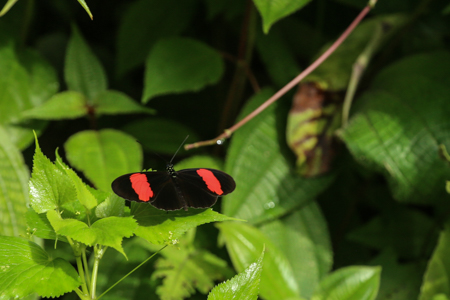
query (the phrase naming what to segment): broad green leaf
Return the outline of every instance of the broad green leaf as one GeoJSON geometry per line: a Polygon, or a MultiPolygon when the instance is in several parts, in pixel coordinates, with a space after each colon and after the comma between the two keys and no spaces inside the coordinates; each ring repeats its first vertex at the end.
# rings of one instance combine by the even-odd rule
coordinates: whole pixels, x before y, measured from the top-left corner
{"type": "Polygon", "coordinates": [[[30,202],[33,209],[38,213],[43,213],[49,210],[61,207],[65,203],[71,202],[77,200],[76,190],[71,179],[69,177],[60,167],[52,163],[42,152],[36,138],[36,148],[33,160],[33,166],[32,175],[29,184],[29,188],[30,202]]]}
{"type": "Polygon", "coordinates": [[[98,220],[89,226],[85,223],[75,219],[62,219],[56,211],[52,210],[47,212],[47,217],[53,227],[57,233],[73,239],[89,246],[93,246],[96,244],[112,247],[127,257],[122,247],[122,239],[125,237],[131,237],[136,226],[136,221],[131,217],[109,217],[98,220]]]}
{"type": "Polygon", "coordinates": [[[118,33],[117,46],[117,73],[121,75],[143,64],[150,50],[156,41],[164,37],[173,36],[182,33],[190,22],[196,7],[196,0],[186,0],[182,1],[172,0],[161,1],[157,0],[142,0],[138,1],[134,1],[125,12],[121,21],[118,33]]]}
{"type": "Polygon", "coordinates": [[[262,252],[260,257],[255,262],[248,266],[245,270],[229,280],[216,286],[210,293],[208,296],[208,300],[236,299],[243,300],[255,300],[258,298],[261,274],[263,269],[263,264],[264,252],[262,252]]]}
{"type": "Polygon", "coordinates": [[[386,247],[380,255],[369,263],[374,266],[378,266],[382,267],[380,288],[377,299],[388,299],[403,300],[418,299],[419,292],[423,274],[425,270],[425,265],[420,261],[412,261],[410,262],[398,261],[393,251],[386,247]]]}
{"type": "MultiPolygon", "coordinates": [[[[225,171],[235,178],[237,185],[236,190],[226,198],[223,204],[223,214],[246,220],[253,223],[277,217],[297,207],[301,207],[313,199],[331,183],[333,176],[324,176],[306,179],[296,176],[291,170],[294,163],[287,160],[279,141],[284,139],[284,131],[280,131],[277,124],[276,106],[272,105],[239,130],[233,137],[226,162],[225,171]]],[[[243,117],[272,95],[272,90],[266,89],[253,98],[241,113],[243,117]]]]}
{"type": "Polygon", "coordinates": [[[224,69],[224,65],[220,55],[217,51],[202,42],[187,38],[168,38],[159,41],[155,44],[148,56],[146,62],[144,89],[142,100],[143,104],[147,102],[152,98],[158,95],[188,92],[193,91],[199,91],[208,85],[216,83],[222,76],[224,69]]]}
{"type": "Polygon", "coordinates": [[[179,170],[191,168],[209,168],[222,170],[223,168],[223,162],[218,159],[211,156],[203,155],[196,155],[182,160],[175,165],[175,170],[179,170]]]}
{"type": "Polygon", "coordinates": [[[136,138],[146,150],[172,155],[174,154],[185,137],[189,135],[189,141],[195,141],[200,140],[198,136],[192,129],[185,125],[176,121],[163,118],[146,118],[144,119],[140,119],[127,124],[121,129],[123,130],[136,138]]]}
{"type": "Polygon", "coordinates": [[[135,235],[140,236],[151,243],[159,245],[177,243],[177,239],[188,230],[206,223],[224,221],[237,220],[215,212],[211,209],[207,209],[203,210],[195,209],[172,211],[167,212],[162,210],[157,209],[151,205],[146,203],[132,203],[131,209],[131,213],[137,221],[139,226],[134,231],[135,235]]]}
{"type": "Polygon", "coordinates": [[[450,168],[440,156],[440,144],[450,148],[450,104],[449,100],[450,90],[450,54],[446,52],[437,52],[430,54],[421,54],[405,58],[384,69],[375,79],[370,89],[358,101],[363,104],[356,110],[348,126],[341,135],[354,157],[372,169],[384,171],[396,200],[412,203],[431,203],[444,193],[444,183],[450,176],[450,168]]]}
{"type": "Polygon", "coordinates": [[[112,216],[120,216],[118,217],[124,216],[124,209],[125,205],[124,200],[115,194],[111,193],[106,199],[106,200],[101,203],[96,207],[95,211],[96,217],[100,218],[104,218],[112,216]]]}
{"type": "Polygon", "coordinates": [[[12,142],[22,149],[26,148],[33,140],[34,136],[30,129],[31,128],[38,130],[45,126],[45,122],[41,121],[35,121],[31,122],[22,118],[22,112],[41,105],[48,99],[57,92],[59,85],[55,70],[35,52],[29,50],[25,50],[21,52],[16,52],[11,42],[0,45],[0,81],[0,89],[2,92],[2,101],[0,101],[0,124],[4,125],[11,138],[12,142]]]}
{"type": "Polygon", "coordinates": [[[269,35],[259,33],[256,40],[256,44],[258,52],[271,78],[276,85],[282,87],[300,73],[301,69],[297,62],[294,49],[290,49],[284,36],[285,32],[281,30],[277,30],[274,28],[269,35]]]}
{"type": "Polygon", "coordinates": [[[86,100],[85,96],[79,92],[73,91],[65,91],[67,92],[62,92],[55,95],[42,105],[34,108],[30,110],[26,111],[22,114],[23,117],[48,120],[72,119],[81,117],[87,115],[88,111],[86,100]]]}
{"type": "Polygon", "coordinates": [[[231,276],[232,272],[228,266],[226,261],[203,249],[198,249],[193,246],[190,237],[187,242],[185,237],[181,241],[176,247],[169,247],[164,249],[160,254],[164,257],[158,259],[155,263],[156,270],[152,275],[152,279],[162,278],[162,284],[157,289],[157,293],[161,299],[180,299],[189,297],[197,290],[204,294],[208,293],[214,285],[214,281],[218,280],[222,280],[231,276]]]}
{"type": "Polygon", "coordinates": [[[387,248],[392,248],[400,258],[411,260],[423,256],[425,250],[432,250],[423,247],[432,241],[437,235],[437,231],[435,222],[425,214],[419,211],[411,209],[399,208],[392,206],[389,209],[352,231],[348,235],[348,239],[380,251],[387,248]]]}
{"type": "Polygon", "coordinates": [[[276,1],[270,0],[255,0],[254,3],[260,13],[263,20],[263,29],[266,34],[268,33],[270,28],[274,23],[283,18],[291,14],[300,9],[311,1],[309,0],[280,0],[276,1]]]}
{"type": "Polygon", "coordinates": [[[380,282],[381,267],[351,266],[337,270],[328,276],[320,283],[320,287],[316,291],[311,299],[312,300],[338,299],[343,300],[374,300],[377,295],[380,282]]]}
{"type": "Polygon", "coordinates": [[[106,90],[106,91],[99,93],[93,101],[94,110],[96,114],[108,114],[112,115],[119,114],[142,113],[150,114],[154,114],[155,111],[153,109],[147,108],[139,104],[125,94],[121,92],[112,90],[106,90]]]}
{"type": "Polygon", "coordinates": [[[0,236],[0,263],[1,267],[0,278],[0,285],[3,291],[0,295],[0,299],[5,299],[22,298],[32,293],[36,293],[42,297],[58,297],[68,292],[72,291],[80,285],[79,277],[76,271],[70,263],[60,258],[51,258],[41,247],[34,243],[20,238],[0,236]]]}
{"type": "Polygon", "coordinates": [[[86,96],[89,102],[96,98],[99,93],[104,92],[107,88],[107,80],[105,72],[102,66],[89,47],[79,31],[76,27],[73,27],[72,36],[68,44],[65,61],[64,77],[69,90],[78,92],[86,96]]]}
{"type": "Polygon", "coordinates": [[[24,235],[26,231],[25,217],[26,207],[28,200],[28,184],[29,172],[26,167],[21,153],[10,140],[4,128],[0,124],[0,208],[0,235],[24,235]]]}
{"type": "Polygon", "coordinates": [[[264,267],[261,275],[260,294],[264,299],[272,300],[273,299],[286,299],[299,297],[300,293],[299,287],[295,279],[294,273],[291,266],[284,253],[266,236],[258,229],[250,225],[243,223],[226,222],[221,224],[216,225],[219,229],[224,239],[228,252],[233,263],[238,272],[241,272],[257,259],[265,246],[266,251],[264,258],[264,267]]]}
{"type": "Polygon", "coordinates": [[[106,129],[99,131],[83,131],[71,136],[64,145],[69,162],[76,168],[84,173],[84,174],[98,189],[109,192],[111,189],[111,182],[117,177],[124,174],[142,170],[142,151],[140,145],[131,137],[121,132],[110,129],[106,129]]]}
{"type": "Polygon", "coordinates": [[[84,0],[77,0],[80,4],[85,10],[91,19],[93,19],[93,16],[88,6],[84,0]]]}
{"type": "Polygon", "coordinates": [[[450,297],[450,280],[449,276],[450,270],[450,223],[447,223],[439,238],[439,241],[431,258],[428,263],[427,269],[423,279],[419,300],[432,300],[435,295],[439,294],[443,294],[448,297],[450,297]]]}
{"type": "Polygon", "coordinates": [[[287,259],[293,274],[293,277],[298,285],[302,297],[309,299],[322,278],[330,271],[333,263],[333,253],[329,236],[326,222],[320,211],[320,209],[316,203],[311,203],[300,210],[296,211],[285,217],[265,223],[258,228],[277,248],[287,259]]]}

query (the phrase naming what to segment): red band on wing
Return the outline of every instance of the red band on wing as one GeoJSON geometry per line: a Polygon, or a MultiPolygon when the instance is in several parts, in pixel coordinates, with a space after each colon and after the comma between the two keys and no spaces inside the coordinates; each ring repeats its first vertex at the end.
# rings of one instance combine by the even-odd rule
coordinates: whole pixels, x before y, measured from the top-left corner
{"type": "Polygon", "coordinates": [[[134,174],[130,176],[130,182],[131,180],[133,190],[135,191],[141,201],[148,201],[152,198],[154,194],[152,190],[145,174],[137,173],[134,174]]]}
{"type": "Polygon", "coordinates": [[[206,184],[208,189],[212,192],[218,195],[222,195],[223,193],[220,182],[213,173],[212,171],[205,169],[198,169],[196,172],[203,180],[206,184]]]}

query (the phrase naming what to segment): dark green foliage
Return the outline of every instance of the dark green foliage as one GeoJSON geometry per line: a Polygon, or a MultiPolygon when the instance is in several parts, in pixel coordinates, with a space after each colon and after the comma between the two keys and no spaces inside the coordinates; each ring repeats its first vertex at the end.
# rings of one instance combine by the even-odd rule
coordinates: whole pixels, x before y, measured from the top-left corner
{"type": "Polygon", "coordinates": [[[241,0],[31,1],[7,0],[0,17],[0,300],[16,298],[59,297],[63,299],[163,299],[211,299],[322,300],[326,299],[371,300],[450,300],[450,227],[449,223],[450,161],[450,69],[448,0],[381,0],[341,47],[306,79],[343,98],[347,89],[356,88],[350,116],[334,134],[338,141],[330,173],[305,179],[296,172],[296,159],[285,143],[286,124],[293,91],[236,131],[224,145],[179,152],[174,160],[176,169],[201,167],[223,169],[236,179],[236,190],[211,208],[163,212],[146,203],[129,203],[112,193],[110,184],[117,176],[146,169],[162,170],[188,134],[187,144],[213,138],[250,113],[323,53],[367,3],[363,0],[241,0]],[[364,70],[358,82],[349,84],[353,70],[364,70]]]}

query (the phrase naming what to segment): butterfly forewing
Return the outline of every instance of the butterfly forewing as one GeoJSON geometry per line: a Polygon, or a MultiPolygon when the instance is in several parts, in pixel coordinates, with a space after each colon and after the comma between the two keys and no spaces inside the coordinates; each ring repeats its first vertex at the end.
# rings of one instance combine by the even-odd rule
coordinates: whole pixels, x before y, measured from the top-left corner
{"type": "Polygon", "coordinates": [[[121,197],[131,201],[146,202],[152,202],[158,195],[162,191],[164,186],[170,185],[171,179],[167,172],[140,172],[138,173],[132,173],[123,175],[115,179],[112,184],[112,188],[115,193],[121,197]]]}

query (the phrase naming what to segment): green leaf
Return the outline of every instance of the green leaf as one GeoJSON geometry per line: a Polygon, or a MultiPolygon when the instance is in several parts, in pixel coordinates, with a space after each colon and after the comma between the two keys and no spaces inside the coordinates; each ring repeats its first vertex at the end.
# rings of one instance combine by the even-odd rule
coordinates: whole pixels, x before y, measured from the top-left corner
{"type": "Polygon", "coordinates": [[[5,15],[18,0],[8,0],[5,4],[0,12],[0,16],[1,16],[5,15]]]}
{"type": "Polygon", "coordinates": [[[237,220],[218,213],[209,208],[204,210],[195,209],[172,211],[167,212],[156,208],[146,203],[134,203],[133,201],[131,208],[131,213],[137,221],[139,225],[134,232],[137,236],[142,237],[151,243],[159,245],[176,243],[178,238],[188,230],[206,223],[233,220],[237,220]]]}
{"type": "Polygon", "coordinates": [[[414,261],[406,263],[402,260],[398,262],[395,253],[386,247],[380,255],[369,263],[374,266],[378,265],[382,268],[380,289],[378,294],[377,299],[388,299],[403,300],[418,299],[419,291],[425,267],[422,261],[414,261]]]}
{"type": "Polygon", "coordinates": [[[176,121],[163,118],[146,118],[130,122],[122,128],[123,130],[136,138],[146,150],[164,154],[173,155],[176,151],[185,137],[189,135],[189,141],[195,141],[199,140],[198,135],[190,128],[184,124],[176,121]]]}
{"type": "Polygon", "coordinates": [[[62,92],[55,95],[42,105],[40,106],[24,112],[22,115],[23,117],[47,120],[72,119],[81,117],[87,115],[87,106],[86,99],[84,95],[78,92],[74,91],[65,91],[67,92],[62,92]]]}
{"type": "Polygon", "coordinates": [[[124,216],[124,211],[125,205],[124,200],[115,194],[109,194],[111,195],[106,198],[106,200],[101,203],[96,207],[95,211],[96,217],[100,218],[104,218],[112,216],[120,216],[118,217],[124,216]]]}
{"type": "Polygon", "coordinates": [[[440,156],[440,144],[450,148],[450,124],[449,120],[450,110],[449,96],[450,92],[450,54],[446,52],[438,52],[430,54],[422,54],[405,58],[385,69],[376,77],[370,90],[363,95],[359,102],[363,103],[352,117],[348,126],[341,135],[354,157],[373,169],[385,172],[396,200],[413,203],[429,203],[434,201],[445,192],[443,184],[450,176],[450,169],[440,156]]]}
{"type": "Polygon", "coordinates": [[[24,235],[26,231],[25,217],[26,207],[28,200],[28,184],[29,172],[26,167],[22,156],[20,152],[10,140],[4,128],[0,124],[0,205],[1,209],[0,228],[0,234],[5,235],[24,235]]]}
{"type": "Polygon", "coordinates": [[[333,253],[330,238],[328,233],[327,224],[320,210],[319,206],[315,203],[311,204],[280,219],[265,223],[259,227],[259,230],[276,246],[278,250],[284,254],[289,264],[293,274],[293,278],[299,287],[300,295],[305,298],[309,299],[320,281],[331,269],[333,262],[333,253]]]}
{"type": "Polygon", "coordinates": [[[4,125],[13,142],[22,149],[26,148],[33,140],[34,136],[30,129],[42,129],[46,124],[41,121],[36,121],[32,122],[23,119],[22,112],[33,108],[39,106],[56,93],[59,87],[58,81],[55,70],[35,52],[28,50],[16,53],[12,43],[5,43],[0,48],[0,84],[0,89],[2,92],[2,101],[0,101],[0,124],[4,125]]]}
{"type": "Polygon", "coordinates": [[[256,300],[258,296],[260,284],[260,279],[263,268],[263,263],[264,253],[263,251],[257,261],[248,266],[245,270],[229,280],[216,286],[210,293],[208,296],[208,300],[236,299],[245,300],[256,300]]]}
{"type": "Polygon", "coordinates": [[[295,279],[294,273],[289,262],[283,252],[269,239],[260,231],[256,228],[250,225],[242,223],[228,223],[216,224],[226,242],[225,244],[232,261],[237,271],[241,272],[259,257],[261,252],[264,247],[267,249],[264,258],[264,267],[261,276],[260,295],[266,299],[286,299],[298,297],[300,294],[299,287],[295,279]]]}
{"type": "Polygon", "coordinates": [[[77,200],[76,190],[71,179],[69,177],[64,170],[50,162],[50,160],[42,153],[36,138],[36,148],[33,160],[33,165],[32,176],[29,183],[29,188],[30,202],[33,209],[38,213],[43,213],[49,210],[61,207],[65,203],[71,202],[77,200]]]}
{"type": "Polygon", "coordinates": [[[152,279],[159,278],[163,278],[162,283],[157,289],[157,293],[161,299],[180,299],[189,297],[197,290],[204,294],[208,293],[214,285],[214,280],[222,280],[232,273],[228,266],[226,261],[207,251],[202,249],[198,249],[192,246],[192,240],[184,238],[176,247],[167,247],[161,254],[165,258],[159,258],[155,263],[156,270],[152,275],[152,279]]]}
{"type": "MultiPolygon", "coordinates": [[[[403,26],[406,20],[405,16],[400,14],[388,15],[379,16],[364,21],[359,25],[355,29],[343,43],[340,47],[336,49],[331,56],[321,64],[309,75],[303,81],[318,81],[326,90],[333,91],[341,91],[346,89],[353,71],[353,66],[358,58],[370,42],[377,30],[381,30],[382,34],[381,40],[377,47],[372,50],[376,53],[386,40],[392,37],[400,26],[403,26]]],[[[317,55],[318,56],[327,50],[334,41],[324,45],[317,55]]]]}
{"type": "Polygon", "coordinates": [[[419,300],[429,300],[433,299],[433,296],[441,293],[450,298],[450,280],[448,275],[450,272],[450,223],[447,223],[444,230],[440,233],[439,241],[431,258],[428,263],[427,269],[424,276],[419,300]]]}
{"type": "Polygon", "coordinates": [[[424,255],[424,250],[429,250],[424,247],[431,239],[437,235],[435,222],[425,214],[417,210],[401,208],[396,208],[392,205],[390,209],[372,219],[348,234],[348,239],[357,242],[374,249],[381,250],[388,248],[392,248],[399,257],[408,260],[416,259],[424,255]]]}
{"type": "Polygon", "coordinates": [[[88,14],[92,21],[93,17],[93,16],[88,6],[84,0],[77,0],[80,4],[85,10],[88,14]]]}
{"type": "Polygon", "coordinates": [[[56,239],[61,240],[67,242],[66,238],[62,236],[58,236],[53,228],[50,223],[45,213],[41,214],[36,213],[33,209],[29,208],[26,214],[26,221],[29,228],[29,233],[40,238],[56,240],[56,239]]]}
{"type": "Polygon", "coordinates": [[[146,103],[152,98],[158,95],[187,92],[190,91],[199,91],[208,85],[216,83],[222,76],[224,69],[224,64],[218,52],[201,42],[187,38],[168,38],[159,41],[155,44],[147,58],[146,63],[145,80],[144,85],[145,85],[142,102],[146,103]]]}
{"type": "Polygon", "coordinates": [[[300,9],[311,1],[309,0],[294,0],[296,1],[288,0],[280,0],[276,1],[268,0],[255,0],[254,3],[260,13],[263,20],[263,29],[266,34],[268,33],[270,28],[274,23],[283,18],[291,14],[300,9]]]}
{"type": "MultiPolygon", "coordinates": [[[[273,104],[234,134],[226,162],[225,171],[234,177],[237,184],[236,190],[223,201],[223,214],[246,220],[254,223],[280,216],[293,209],[304,205],[313,199],[331,183],[333,176],[323,176],[316,178],[302,178],[294,175],[291,169],[293,162],[288,161],[283,153],[284,149],[280,145],[279,141],[284,139],[284,131],[277,129],[277,113],[273,104]]],[[[272,90],[266,89],[250,100],[249,104],[241,111],[241,116],[245,116],[251,111],[272,95],[272,90]]]]}
{"type": "Polygon", "coordinates": [[[65,63],[64,74],[65,80],[69,90],[78,92],[84,95],[91,101],[97,97],[97,95],[107,89],[107,80],[105,72],[102,66],[89,47],[76,27],[73,27],[72,36],[68,44],[67,49],[65,63]]]}
{"type": "Polygon", "coordinates": [[[352,266],[340,269],[334,272],[328,276],[321,282],[320,286],[311,299],[312,300],[338,299],[345,300],[372,300],[376,298],[378,291],[380,280],[381,267],[352,266]]]}
{"type": "Polygon", "coordinates": [[[41,247],[34,243],[20,238],[0,236],[0,263],[1,267],[0,278],[0,285],[2,289],[1,299],[22,298],[32,293],[36,293],[43,297],[58,297],[77,288],[81,284],[77,273],[70,263],[60,258],[51,258],[41,247]]]}
{"type": "Polygon", "coordinates": [[[72,182],[75,187],[78,201],[85,207],[88,212],[95,207],[96,207],[98,203],[96,198],[90,191],[87,186],[75,172],[62,162],[61,158],[57,155],[57,162],[60,166],[66,173],[72,181],[72,182]]]}
{"type": "Polygon", "coordinates": [[[104,191],[111,191],[111,182],[117,177],[124,174],[142,170],[142,151],[140,145],[131,137],[121,132],[110,129],[106,129],[98,131],[83,131],[71,136],[64,145],[69,162],[76,168],[82,171],[89,180],[98,188],[104,191]]]}
{"type": "Polygon", "coordinates": [[[182,33],[190,22],[196,7],[196,0],[183,0],[185,1],[171,0],[162,1],[156,0],[140,0],[132,3],[124,14],[119,27],[117,43],[117,56],[118,74],[121,75],[143,64],[150,50],[156,41],[164,37],[173,36],[182,33]]]}
{"type": "Polygon", "coordinates": [[[147,108],[137,103],[131,98],[125,94],[121,92],[112,90],[106,90],[106,91],[99,93],[95,99],[93,99],[93,103],[96,114],[111,114],[109,115],[124,114],[139,113],[154,114],[155,112],[153,109],[147,108]]]}
{"type": "Polygon", "coordinates": [[[62,219],[60,215],[55,211],[47,211],[47,217],[57,234],[60,234],[90,246],[94,246],[96,244],[112,247],[127,257],[122,247],[122,239],[125,237],[131,237],[136,226],[136,221],[131,217],[109,217],[98,220],[89,226],[85,223],[74,219],[62,219]]]}

